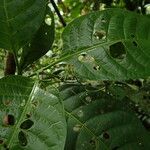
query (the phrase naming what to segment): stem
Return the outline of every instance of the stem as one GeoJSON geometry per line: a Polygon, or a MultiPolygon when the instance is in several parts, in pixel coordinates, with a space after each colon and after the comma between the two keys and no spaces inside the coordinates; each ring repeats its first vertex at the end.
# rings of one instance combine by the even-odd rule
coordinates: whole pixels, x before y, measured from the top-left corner
{"type": "Polygon", "coordinates": [[[15,75],[16,69],[16,63],[14,54],[10,52],[7,52],[6,61],[5,63],[4,76],[11,75],[15,75]]]}
{"type": "Polygon", "coordinates": [[[37,72],[32,74],[28,77],[31,77],[37,74],[38,72],[38,74],[43,71],[50,68],[58,63],[63,61],[67,59],[68,58],[70,57],[65,56],[67,57],[63,57],[54,62],[49,65],[47,65],[47,66],[40,69],[36,71],[37,72]]]}
{"type": "Polygon", "coordinates": [[[22,75],[22,71],[21,71],[17,57],[16,53],[14,53],[14,57],[17,69],[17,73],[18,75],[22,75]]]}
{"type": "Polygon", "coordinates": [[[66,23],[64,19],[60,13],[60,12],[57,6],[54,1],[55,0],[50,0],[51,3],[57,14],[60,20],[60,21],[65,28],[66,24],[66,23]]]}

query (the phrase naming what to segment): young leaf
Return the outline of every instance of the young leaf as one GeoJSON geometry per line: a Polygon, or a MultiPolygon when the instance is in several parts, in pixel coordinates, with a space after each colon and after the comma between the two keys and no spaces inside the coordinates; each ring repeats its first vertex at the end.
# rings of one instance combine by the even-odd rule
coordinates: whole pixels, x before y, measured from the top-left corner
{"type": "Polygon", "coordinates": [[[119,80],[141,78],[148,77],[150,74],[150,42],[149,44],[150,36],[150,21],[148,17],[140,15],[135,13],[120,9],[108,9],[104,11],[94,12],[76,19],[67,26],[62,35],[63,39],[64,47],[64,53],[69,62],[74,65],[75,70],[82,78],[96,80],[119,80]]]}
{"type": "Polygon", "coordinates": [[[36,84],[31,79],[19,76],[10,76],[12,77],[7,77],[0,80],[0,90],[1,92],[0,97],[1,101],[0,106],[0,149],[21,150],[63,150],[64,148],[66,129],[65,120],[63,114],[62,106],[59,102],[59,99],[54,95],[50,93],[46,93],[46,92],[38,88],[36,84]]]}
{"type": "Polygon", "coordinates": [[[8,0],[0,0],[0,48],[16,51],[27,43],[32,37],[39,28],[43,20],[46,6],[46,0],[8,0]]]}
{"type": "Polygon", "coordinates": [[[61,88],[61,93],[63,97],[64,101],[65,108],[67,116],[67,122],[68,126],[66,143],[65,150],[112,150],[130,150],[128,149],[143,150],[150,149],[150,145],[149,140],[150,136],[148,132],[142,125],[138,118],[134,114],[134,113],[130,108],[128,104],[129,100],[125,99],[122,101],[118,101],[111,96],[107,95],[104,93],[99,91],[99,93],[95,88],[84,86],[77,84],[72,85],[66,85],[61,88]]]}
{"type": "Polygon", "coordinates": [[[23,69],[38,59],[42,56],[46,54],[50,49],[53,43],[54,39],[55,30],[54,21],[54,17],[49,7],[47,7],[45,14],[45,19],[42,24],[40,28],[34,36],[30,43],[26,45],[23,49],[22,55],[21,57],[20,68],[23,69]]]}

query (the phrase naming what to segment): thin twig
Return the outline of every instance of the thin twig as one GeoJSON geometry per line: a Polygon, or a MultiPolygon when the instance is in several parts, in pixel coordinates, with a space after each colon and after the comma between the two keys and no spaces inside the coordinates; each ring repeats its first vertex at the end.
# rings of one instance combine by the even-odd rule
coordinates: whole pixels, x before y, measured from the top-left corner
{"type": "Polygon", "coordinates": [[[60,13],[60,12],[55,2],[53,1],[55,0],[50,0],[51,3],[57,14],[60,20],[60,21],[65,28],[66,24],[66,23],[64,19],[60,13]]]}

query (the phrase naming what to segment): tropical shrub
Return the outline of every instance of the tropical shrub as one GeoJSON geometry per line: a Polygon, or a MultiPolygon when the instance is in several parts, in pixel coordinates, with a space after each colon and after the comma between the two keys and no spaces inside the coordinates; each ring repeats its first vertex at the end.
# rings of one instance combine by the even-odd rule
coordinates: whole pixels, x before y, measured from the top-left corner
{"type": "MultiPolygon", "coordinates": [[[[77,17],[70,23],[65,28],[62,34],[62,38],[63,44],[61,54],[56,50],[56,55],[47,59],[48,65],[43,67],[39,65],[37,70],[32,70],[34,65],[52,48],[52,44],[62,43],[57,39],[59,34],[55,34],[55,18],[47,0],[14,0],[8,1],[4,0],[0,0],[0,48],[7,53],[4,72],[5,76],[0,79],[0,150],[7,150],[87,150],[146,150],[150,149],[150,136],[149,131],[150,127],[149,106],[149,99],[150,95],[149,91],[150,61],[150,27],[150,21],[149,16],[140,14],[123,9],[127,6],[125,2],[119,1],[116,6],[122,8],[111,8],[101,11],[91,12],[78,18],[78,13],[85,7],[78,5],[73,10],[71,15],[77,17]]],[[[63,19],[54,1],[51,1],[61,21],[63,19]]],[[[106,2],[106,8],[112,5],[113,1],[106,2]]],[[[68,5],[73,1],[67,1],[68,5]]],[[[97,10],[96,4],[93,10],[97,10]]],[[[66,22],[61,22],[65,26],[66,22]]],[[[92,4],[91,0],[88,5],[92,4]]]]}

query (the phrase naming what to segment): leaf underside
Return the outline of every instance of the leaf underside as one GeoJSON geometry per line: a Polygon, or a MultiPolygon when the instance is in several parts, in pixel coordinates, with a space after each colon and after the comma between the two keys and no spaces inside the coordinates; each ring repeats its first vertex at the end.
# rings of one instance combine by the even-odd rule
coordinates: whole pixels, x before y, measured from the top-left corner
{"type": "Polygon", "coordinates": [[[63,33],[63,42],[64,46],[63,49],[63,53],[67,55],[68,60],[74,67],[77,74],[81,77],[86,79],[99,80],[119,80],[140,78],[144,78],[150,76],[150,42],[149,44],[150,36],[150,21],[148,17],[140,15],[135,13],[120,9],[106,9],[108,10],[98,12],[94,12],[76,19],[67,26],[63,33]]]}
{"type": "Polygon", "coordinates": [[[114,98],[99,91],[99,93],[95,88],[79,85],[80,84],[72,85],[66,85],[61,88],[61,93],[63,97],[64,101],[65,109],[67,116],[67,122],[68,126],[66,143],[65,150],[70,150],[68,149],[75,150],[130,150],[128,149],[137,150],[143,150],[150,149],[150,144],[149,142],[150,136],[148,132],[134,114],[128,105],[128,101],[125,99],[122,101],[118,101],[114,99],[114,98]]]}
{"type": "Polygon", "coordinates": [[[14,76],[12,77],[7,77],[0,80],[0,90],[1,92],[0,97],[1,101],[0,106],[0,149],[5,150],[9,149],[12,150],[50,150],[48,149],[55,150],[63,150],[65,139],[66,129],[64,116],[62,114],[62,106],[59,102],[59,99],[55,95],[45,92],[37,87],[37,85],[30,79],[19,76],[14,76]]]}

